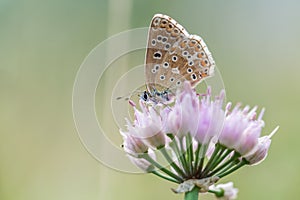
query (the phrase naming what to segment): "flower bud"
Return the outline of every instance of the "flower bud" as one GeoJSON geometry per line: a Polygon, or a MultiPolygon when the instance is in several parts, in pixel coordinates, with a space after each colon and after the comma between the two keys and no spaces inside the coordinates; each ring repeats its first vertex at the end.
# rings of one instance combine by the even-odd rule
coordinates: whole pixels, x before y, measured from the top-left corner
{"type": "Polygon", "coordinates": [[[258,143],[256,150],[256,151],[249,155],[244,158],[249,162],[249,165],[257,165],[264,161],[267,156],[268,152],[271,142],[271,138],[275,133],[278,129],[280,127],[276,127],[272,133],[270,135],[259,138],[258,143]]]}
{"type": "Polygon", "coordinates": [[[231,182],[227,182],[229,183],[223,184],[213,185],[208,188],[211,190],[221,190],[220,194],[216,194],[217,198],[217,199],[222,200],[232,200],[237,198],[238,189],[233,187],[233,183],[231,182]]]}

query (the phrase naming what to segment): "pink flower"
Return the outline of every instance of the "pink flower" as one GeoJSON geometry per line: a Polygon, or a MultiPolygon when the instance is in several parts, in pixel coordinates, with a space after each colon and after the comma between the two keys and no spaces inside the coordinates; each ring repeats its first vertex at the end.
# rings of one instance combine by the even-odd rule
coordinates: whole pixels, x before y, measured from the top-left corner
{"type": "MultiPolygon", "coordinates": [[[[177,183],[185,182],[191,180],[191,184],[202,182],[206,180],[213,180],[222,178],[235,171],[247,164],[252,165],[258,164],[266,158],[271,141],[271,136],[278,130],[276,129],[268,136],[260,137],[264,123],[262,117],[264,113],[264,108],[261,112],[258,117],[256,113],[257,107],[251,108],[247,106],[242,109],[239,103],[231,110],[231,102],[227,104],[226,109],[222,108],[225,95],[223,91],[212,101],[210,87],[204,95],[197,95],[195,91],[191,86],[189,82],[185,82],[182,90],[177,92],[174,104],[165,105],[164,102],[155,101],[150,103],[140,100],[140,105],[138,109],[133,101],[128,102],[133,106],[135,119],[132,123],[127,120],[127,131],[120,131],[124,140],[123,146],[125,151],[130,157],[131,162],[141,169],[146,172],[151,172],[167,180],[177,183]],[[155,155],[160,154],[167,163],[163,164],[157,160],[155,155]]],[[[215,193],[221,199],[228,200],[236,198],[237,191],[231,183],[211,187],[216,189],[215,193]]],[[[206,188],[215,182],[208,181],[205,185],[206,188]]]]}
{"type": "Polygon", "coordinates": [[[128,132],[124,132],[120,130],[120,132],[123,136],[124,141],[123,143],[123,147],[126,153],[135,157],[138,157],[139,154],[142,154],[147,152],[148,150],[148,146],[144,144],[144,142],[139,138],[133,136],[128,132]]]}
{"type": "MultiPolygon", "coordinates": [[[[154,166],[148,161],[142,158],[138,158],[128,155],[130,156],[128,156],[131,162],[143,171],[146,172],[150,172],[154,170],[154,166]]],[[[153,151],[149,150],[150,151],[149,154],[153,160],[154,158],[155,160],[155,153],[153,151]]]]}
{"type": "Polygon", "coordinates": [[[199,115],[199,99],[196,93],[191,87],[189,83],[190,82],[185,82],[184,87],[182,92],[178,92],[177,97],[175,104],[171,109],[168,115],[166,123],[167,128],[166,129],[168,132],[173,133],[177,137],[182,139],[185,135],[189,133],[193,134],[197,130],[199,115]]]}
{"type": "Polygon", "coordinates": [[[220,96],[216,98],[216,100],[215,101],[211,101],[211,96],[210,89],[208,89],[207,92],[206,96],[203,97],[200,104],[198,114],[199,117],[198,122],[198,126],[196,132],[194,136],[197,141],[202,144],[208,144],[212,137],[217,136],[218,136],[222,128],[224,122],[225,114],[222,108],[222,106],[224,98],[224,91],[221,91],[220,96]]]}
{"type": "Polygon", "coordinates": [[[276,127],[272,132],[270,135],[259,138],[257,147],[255,151],[251,154],[245,157],[245,158],[249,163],[249,165],[257,165],[261,163],[267,156],[268,152],[271,142],[271,138],[277,131],[279,127],[276,127]]]}
{"type": "Polygon", "coordinates": [[[132,126],[129,122],[127,126],[129,131],[129,134],[136,137],[141,139],[144,143],[155,149],[163,147],[165,144],[165,134],[161,131],[163,131],[163,126],[162,119],[159,113],[160,108],[158,107],[151,107],[147,108],[144,102],[140,101],[140,106],[143,112],[139,111],[136,107],[134,107],[135,115],[135,120],[132,126]]]}
{"type": "Polygon", "coordinates": [[[256,146],[259,137],[261,133],[261,130],[264,125],[264,123],[261,118],[262,118],[264,111],[263,109],[261,113],[257,120],[255,120],[257,107],[255,107],[249,112],[250,107],[246,106],[243,110],[239,108],[241,104],[238,104],[230,113],[230,106],[227,106],[227,113],[223,129],[219,138],[219,142],[223,145],[230,149],[234,149],[242,155],[244,155],[252,151],[256,146]]]}

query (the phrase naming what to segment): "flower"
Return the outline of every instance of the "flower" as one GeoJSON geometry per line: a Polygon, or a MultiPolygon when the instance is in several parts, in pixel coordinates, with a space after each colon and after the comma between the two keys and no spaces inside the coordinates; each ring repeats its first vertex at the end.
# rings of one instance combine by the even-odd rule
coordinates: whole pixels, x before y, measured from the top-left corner
{"type": "Polygon", "coordinates": [[[264,108],[258,118],[259,119],[255,119],[257,107],[254,107],[251,111],[249,106],[247,106],[243,109],[240,109],[240,104],[237,104],[234,109],[230,113],[230,106],[227,106],[226,114],[227,113],[222,131],[219,138],[219,142],[223,145],[230,149],[234,149],[242,155],[245,155],[253,150],[256,146],[258,142],[258,139],[261,133],[262,127],[264,126],[264,122],[262,121],[262,117],[264,112],[264,108]]]}
{"type": "Polygon", "coordinates": [[[188,134],[190,132],[193,136],[196,131],[198,126],[198,121],[200,109],[199,104],[199,100],[196,93],[190,86],[188,82],[187,81],[184,85],[184,92],[178,92],[177,97],[175,104],[172,108],[168,114],[166,124],[168,132],[175,134],[177,138],[182,138],[188,134]]]}
{"type": "Polygon", "coordinates": [[[208,144],[212,137],[219,135],[223,125],[225,116],[225,112],[223,111],[222,106],[224,98],[224,91],[221,92],[219,97],[217,97],[217,100],[213,101],[210,100],[211,96],[210,87],[207,91],[207,95],[202,98],[201,101],[199,109],[198,118],[198,125],[197,130],[194,136],[196,140],[197,141],[202,144],[208,144]]]}
{"type": "MultiPolygon", "coordinates": [[[[151,163],[145,159],[141,158],[137,158],[129,155],[130,156],[128,156],[131,162],[143,171],[145,172],[149,172],[153,171],[155,167],[154,167],[152,163],[151,163]]],[[[155,160],[155,153],[150,150],[151,152],[149,154],[153,160],[154,158],[155,160]]]]}
{"type": "Polygon", "coordinates": [[[272,132],[270,135],[259,138],[257,147],[256,151],[249,155],[244,158],[249,162],[249,165],[256,165],[262,162],[267,156],[268,152],[271,142],[271,137],[276,133],[279,128],[280,127],[276,127],[272,132]]]}
{"type": "Polygon", "coordinates": [[[148,150],[148,146],[144,144],[144,143],[140,138],[134,137],[135,136],[129,134],[129,132],[126,132],[120,131],[123,136],[124,141],[123,143],[123,147],[126,153],[127,153],[132,156],[136,157],[140,154],[146,153],[148,150]]]}
{"type": "Polygon", "coordinates": [[[225,92],[221,91],[218,97],[212,98],[210,87],[205,94],[198,95],[192,87],[189,82],[185,82],[183,88],[177,92],[174,104],[165,105],[165,103],[157,101],[148,103],[140,99],[139,109],[134,102],[128,102],[133,106],[135,119],[133,122],[127,120],[127,131],[119,130],[124,139],[123,146],[125,151],[130,158],[131,162],[141,169],[146,172],[150,172],[162,178],[179,184],[178,189],[174,190],[178,193],[188,193],[193,191],[208,192],[214,193],[220,199],[228,200],[236,198],[237,190],[231,182],[226,184],[214,185],[218,180],[232,173],[245,165],[255,165],[260,163],[266,158],[271,141],[271,137],[277,131],[278,127],[268,136],[261,137],[262,129],[264,125],[262,118],[265,110],[263,108],[257,118],[257,106],[251,109],[249,105],[241,109],[241,104],[237,104],[232,110],[230,101],[223,110],[225,92]],[[167,164],[161,164],[162,160],[155,157],[164,158],[167,164]]]}
{"type": "Polygon", "coordinates": [[[156,109],[160,109],[158,108],[150,107],[148,108],[141,100],[140,105],[142,112],[140,111],[135,107],[134,106],[135,116],[135,120],[133,124],[127,123],[128,131],[130,132],[129,135],[132,135],[139,138],[146,144],[150,147],[155,149],[163,147],[165,144],[165,136],[162,131],[163,124],[162,123],[162,119],[159,113],[158,114],[156,109]]]}
{"type": "Polygon", "coordinates": [[[227,182],[229,183],[223,184],[213,185],[209,187],[210,190],[214,190],[215,196],[216,194],[217,199],[222,200],[232,200],[237,198],[238,189],[233,187],[233,183],[231,182],[227,182]]]}

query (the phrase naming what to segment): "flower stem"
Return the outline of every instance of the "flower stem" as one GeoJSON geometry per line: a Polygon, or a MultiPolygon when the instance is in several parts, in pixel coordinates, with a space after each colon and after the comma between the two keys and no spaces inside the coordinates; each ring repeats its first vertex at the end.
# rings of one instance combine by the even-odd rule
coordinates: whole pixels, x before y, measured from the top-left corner
{"type": "Polygon", "coordinates": [[[224,190],[222,189],[218,190],[219,191],[215,190],[208,190],[209,193],[212,193],[216,195],[216,197],[223,197],[224,195],[224,190]]]}
{"type": "Polygon", "coordinates": [[[186,141],[187,155],[187,159],[189,167],[189,169],[192,175],[193,171],[193,167],[194,155],[193,155],[194,153],[192,141],[191,135],[189,133],[186,137],[186,141]]]}
{"type": "Polygon", "coordinates": [[[217,175],[220,179],[221,178],[235,171],[241,167],[247,164],[248,160],[247,162],[244,158],[240,163],[226,172],[221,174],[217,175]]]}
{"type": "Polygon", "coordinates": [[[186,151],[184,147],[183,140],[183,138],[179,139],[179,140],[181,151],[180,151],[182,154],[182,156],[181,156],[183,160],[185,168],[185,172],[186,171],[188,176],[192,175],[191,174],[191,172],[190,172],[186,157],[186,151]]]}
{"type": "Polygon", "coordinates": [[[184,176],[184,173],[177,165],[172,159],[169,155],[165,148],[163,148],[159,150],[161,151],[161,152],[171,166],[176,172],[182,176],[184,176]]]}
{"type": "Polygon", "coordinates": [[[152,171],[150,172],[166,180],[176,183],[181,183],[179,181],[171,177],[170,177],[158,172],[159,171],[152,171]]]}
{"type": "Polygon", "coordinates": [[[202,169],[204,164],[205,155],[207,151],[208,147],[208,145],[204,144],[205,145],[201,145],[199,151],[198,159],[200,158],[199,166],[198,164],[196,168],[196,173],[195,173],[197,178],[200,178],[201,176],[202,169]]]}
{"type": "MultiPolygon", "coordinates": [[[[184,156],[182,152],[180,150],[177,142],[175,138],[172,143],[172,145],[170,145],[171,147],[174,151],[178,158],[180,162],[182,167],[184,168],[182,169],[186,169],[187,168],[187,164],[184,158],[184,156]]],[[[186,176],[185,174],[184,177],[186,176]]]]}
{"type": "Polygon", "coordinates": [[[228,150],[224,152],[223,153],[221,157],[220,155],[220,158],[215,162],[211,168],[211,171],[213,172],[209,173],[208,177],[209,176],[221,170],[223,168],[219,168],[215,169],[230,153],[234,150],[228,150]]]}
{"type": "Polygon", "coordinates": [[[185,195],[184,200],[198,200],[199,188],[195,186],[191,191],[185,193],[185,195]]]}
{"type": "Polygon", "coordinates": [[[148,154],[143,154],[142,158],[146,159],[148,161],[160,170],[162,171],[171,177],[179,181],[179,182],[183,182],[183,179],[170,171],[167,169],[163,167],[149,156],[148,154]]]}
{"type": "Polygon", "coordinates": [[[237,153],[235,153],[231,158],[226,161],[216,169],[209,174],[212,175],[216,173],[225,168],[232,163],[236,164],[235,163],[235,162],[238,158],[240,155],[237,153]]]}
{"type": "Polygon", "coordinates": [[[206,165],[206,166],[202,172],[201,171],[201,176],[204,177],[211,169],[212,164],[215,162],[218,157],[217,156],[222,149],[220,145],[216,144],[215,147],[214,151],[207,164],[206,165]]]}
{"type": "Polygon", "coordinates": [[[201,145],[199,142],[195,153],[194,171],[193,173],[194,175],[197,171],[199,159],[199,154],[201,146],[201,145]]]}

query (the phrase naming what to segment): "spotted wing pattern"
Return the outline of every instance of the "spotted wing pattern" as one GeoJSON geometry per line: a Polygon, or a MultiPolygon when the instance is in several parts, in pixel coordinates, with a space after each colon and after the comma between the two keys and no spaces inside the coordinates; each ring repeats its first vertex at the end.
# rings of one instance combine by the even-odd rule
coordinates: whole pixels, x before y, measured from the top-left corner
{"type": "Polygon", "coordinates": [[[154,90],[163,91],[167,90],[174,92],[182,85],[185,80],[190,81],[191,85],[194,87],[207,77],[212,76],[214,69],[215,63],[206,45],[200,36],[195,35],[191,35],[179,24],[175,20],[168,16],[160,14],[156,14],[153,18],[150,25],[148,35],[148,39],[145,68],[146,82],[147,87],[150,93],[154,90]]]}

